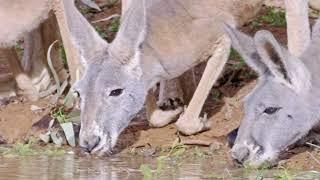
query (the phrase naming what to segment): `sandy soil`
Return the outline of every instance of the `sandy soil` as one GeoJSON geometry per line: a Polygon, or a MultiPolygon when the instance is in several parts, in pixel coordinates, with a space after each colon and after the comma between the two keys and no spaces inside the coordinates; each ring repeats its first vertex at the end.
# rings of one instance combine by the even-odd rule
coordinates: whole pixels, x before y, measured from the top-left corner
{"type": "Polygon", "coordinates": [[[17,98],[9,104],[5,106],[0,108],[0,139],[4,140],[8,143],[13,143],[24,138],[26,136],[32,125],[34,123],[38,121],[46,114],[50,113],[50,108],[48,108],[48,100],[44,99],[37,102],[29,102],[22,99],[24,98],[17,98]],[[42,109],[38,111],[32,111],[30,106],[36,106],[42,109]]]}

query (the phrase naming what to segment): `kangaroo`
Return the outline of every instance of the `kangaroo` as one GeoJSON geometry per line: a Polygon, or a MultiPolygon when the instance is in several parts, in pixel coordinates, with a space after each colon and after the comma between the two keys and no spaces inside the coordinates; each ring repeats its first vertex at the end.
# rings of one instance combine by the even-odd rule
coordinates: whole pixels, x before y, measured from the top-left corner
{"type": "MultiPolygon", "coordinates": [[[[320,26],[320,19],[315,23],[310,41],[307,1],[300,0],[294,2],[286,1],[287,16],[288,28],[289,51],[279,44],[275,38],[270,32],[262,30],[257,32],[253,38],[236,30],[229,26],[225,28],[232,41],[232,45],[242,56],[248,65],[252,67],[259,75],[258,83],[255,88],[244,100],[244,108],[245,114],[244,118],[241,122],[236,139],[231,151],[232,157],[240,163],[246,163],[258,167],[268,162],[272,164],[276,163],[281,153],[290,146],[302,139],[308,132],[319,124],[319,101],[317,97],[319,96],[320,81],[318,73],[320,66],[319,62],[320,26]],[[300,15],[298,20],[290,15],[300,15]],[[295,28],[292,29],[292,22],[295,21],[295,28]],[[297,37],[301,37],[300,41],[297,37]]],[[[230,135],[235,136],[235,131],[230,135]]]]}
{"type": "Polygon", "coordinates": [[[76,8],[73,1],[64,0],[60,1],[66,10],[59,15],[66,18],[65,24],[67,24],[69,36],[79,53],[79,59],[85,67],[82,78],[73,86],[74,90],[79,93],[81,100],[80,104],[81,114],[80,146],[90,153],[103,155],[110,152],[115,145],[119,135],[128,125],[131,120],[142,108],[146,101],[149,113],[159,109],[152,99],[154,99],[148,92],[157,82],[177,77],[199,63],[208,60],[206,69],[199,85],[186,111],[179,119],[176,124],[179,130],[186,134],[193,134],[207,128],[207,122],[199,117],[202,106],[214,82],[218,77],[228,57],[231,44],[229,39],[224,33],[222,28],[223,22],[227,22],[235,26],[240,25],[255,16],[263,1],[255,0],[246,1],[238,0],[229,1],[205,0],[194,1],[190,0],[141,0],[130,3],[122,18],[119,31],[114,41],[109,44],[100,37],[76,8]],[[150,110],[150,107],[156,108],[150,110]]]}
{"type": "MultiPolygon", "coordinates": [[[[41,22],[48,18],[49,6],[50,6],[49,1],[44,0],[42,1],[36,0],[32,0],[25,3],[25,1],[19,0],[8,1],[4,0],[0,0],[1,7],[0,8],[0,16],[2,28],[0,32],[0,52],[2,61],[6,61],[9,63],[11,71],[14,75],[17,82],[19,88],[26,91],[24,93],[32,100],[36,100],[38,97],[38,90],[41,90],[33,86],[33,82],[27,74],[23,73],[23,68],[18,60],[17,56],[13,47],[18,40],[23,38],[27,34],[38,27],[41,22]]],[[[45,68],[44,71],[39,70],[39,78],[34,81],[45,81],[41,83],[45,86],[49,85],[50,79],[41,77],[44,76],[48,77],[49,73],[45,68]]],[[[43,63],[39,60],[36,64],[43,63]]],[[[39,49],[35,49],[35,51],[39,51],[39,49]]],[[[5,97],[0,97],[1,99],[5,97]]]]}
{"type": "MultiPolygon", "coordinates": [[[[13,0],[9,1],[5,0],[0,0],[0,17],[2,28],[0,32],[0,62],[8,62],[10,69],[14,76],[18,86],[30,100],[36,100],[41,96],[40,92],[46,90],[50,83],[50,74],[43,59],[46,61],[46,52],[47,47],[42,46],[49,46],[58,36],[58,29],[53,15],[49,11],[54,10],[60,12],[60,8],[54,0],[31,0],[27,1],[21,0],[13,0]],[[23,39],[24,41],[24,51],[22,63],[18,58],[14,47],[17,41],[23,39]]],[[[64,35],[63,20],[64,16],[57,19],[57,20],[60,27],[62,38],[64,42],[70,70],[71,82],[75,82],[75,72],[79,63],[77,62],[74,48],[68,45],[68,37],[64,35]]],[[[0,96],[0,104],[5,97],[1,91],[0,96]]],[[[0,82],[7,81],[8,78],[0,78],[0,82]]],[[[13,91],[10,96],[16,94],[13,91]]]]}

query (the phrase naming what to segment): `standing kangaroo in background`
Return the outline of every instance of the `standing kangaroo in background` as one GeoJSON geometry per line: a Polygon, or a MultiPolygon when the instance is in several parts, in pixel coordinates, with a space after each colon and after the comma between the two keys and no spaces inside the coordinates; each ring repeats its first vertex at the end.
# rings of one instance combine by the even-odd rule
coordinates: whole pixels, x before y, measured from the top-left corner
{"type": "MultiPolygon", "coordinates": [[[[59,1],[53,0],[0,0],[0,23],[1,27],[0,34],[0,63],[7,62],[9,65],[10,71],[13,75],[16,81],[17,85],[27,98],[34,101],[45,95],[40,94],[44,94],[50,83],[50,74],[46,66],[46,52],[50,44],[55,40],[59,39],[58,31],[60,30],[67,56],[71,83],[74,83],[75,79],[76,70],[80,64],[76,55],[75,50],[70,44],[68,38],[65,34],[66,31],[64,27],[64,17],[55,18],[51,10],[58,12],[64,12],[58,4],[59,1]],[[18,41],[23,39],[23,57],[20,62],[14,47],[18,41]],[[56,20],[60,26],[58,30],[56,23],[56,20]]],[[[5,77],[0,77],[1,88],[0,89],[0,106],[2,101],[16,93],[11,88],[8,92],[8,87],[2,87],[6,86],[9,79],[5,77]],[[3,93],[2,88],[6,89],[3,93]]],[[[53,58],[53,64],[61,67],[61,59],[57,57],[57,52],[53,58]]]]}
{"type": "MultiPolygon", "coordinates": [[[[233,0],[227,2],[223,0],[138,0],[131,3],[121,19],[121,25],[115,40],[110,44],[103,40],[74,6],[73,0],[62,0],[65,11],[59,15],[67,18],[66,23],[72,42],[79,51],[79,58],[85,67],[85,71],[81,80],[74,85],[74,89],[79,92],[81,99],[81,117],[80,146],[92,153],[103,154],[110,151],[114,146],[120,133],[126,128],[131,120],[142,108],[146,100],[148,115],[159,109],[147,92],[159,81],[177,77],[199,63],[208,60],[207,66],[197,89],[186,111],[179,119],[176,124],[178,129],[185,134],[193,134],[207,128],[206,122],[198,118],[203,104],[212,86],[222,70],[228,58],[231,43],[229,39],[223,32],[222,26],[223,22],[227,22],[235,26],[240,25],[252,18],[262,4],[262,0],[233,0]]],[[[150,124],[157,124],[154,120],[150,124]]]]}
{"type": "MultiPolygon", "coordinates": [[[[68,43],[70,38],[65,35],[66,31],[64,27],[64,17],[57,18],[57,23],[60,25],[58,30],[55,19],[55,17],[49,12],[52,10],[59,12],[64,12],[58,4],[56,0],[9,0],[0,0],[0,23],[2,28],[0,31],[0,63],[8,62],[10,70],[14,77],[18,87],[28,99],[35,101],[39,99],[44,94],[50,83],[50,74],[46,66],[46,50],[51,43],[59,37],[57,31],[60,29],[63,42],[68,60],[69,71],[71,82],[72,84],[75,80],[75,72],[80,64],[76,55],[75,49],[68,43]],[[24,50],[23,59],[24,60],[20,61],[14,48],[17,41],[22,39],[24,40],[23,46],[24,50]]],[[[0,103],[7,98],[15,93],[11,88],[9,95],[7,88],[5,92],[0,91],[0,103]]],[[[0,78],[1,86],[7,86],[8,78],[0,78]],[[5,84],[1,82],[5,80],[5,84]]],[[[53,56],[53,60],[61,61],[57,56],[53,56]]],[[[54,65],[61,64],[61,62],[53,62],[54,65]]]]}
{"type": "MultiPolygon", "coordinates": [[[[38,100],[38,92],[43,89],[48,88],[50,81],[49,73],[44,64],[40,56],[46,54],[39,48],[34,50],[37,57],[33,58],[38,61],[33,63],[34,68],[38,72],[34,73],[39,77],[31,77],[25,73],[16,53],[14,47],[17,41],[21,39],[29,33],[35,38],[40,39],[36,33],[30,33],[39,26],[41,22],[48,18],[48,14],[50,9],[50,0],[31,0],[27,2],[23,0],[0,0],[0,22],[1,26],[0,35],[0,55],[1,63],[8,62],[10,69],[14,76],[18,86],[25,94],[30,100],[38,100]],[[36,87],[33,85],[38,85],[39,84],[44,87],[36,87]]],[[[25,39],[25,45],[24,47],[26,56],[32,56],[33,52],[28,51],[29,49],[26,44],[28,44],[29,40],[25,39]]],[[[7,97],[1,95],[0,96],[0,105],[2,100],[2,99],[7,97]]],[[[27,65],[32,63],[26,62],[27,65]]],[[[38,44],[43,42],[37,42],[38,44]]]]}

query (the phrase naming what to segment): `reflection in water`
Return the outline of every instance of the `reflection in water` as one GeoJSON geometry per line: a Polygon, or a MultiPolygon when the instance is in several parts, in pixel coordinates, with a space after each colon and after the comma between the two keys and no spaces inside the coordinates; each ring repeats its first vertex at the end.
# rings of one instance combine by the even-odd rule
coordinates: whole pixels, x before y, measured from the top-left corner
{"type": "MultiPolygon", "coordinates": [[[[139,169],[141,164],[147,164],[151,166],[155,179],[181,179],[185,180],[210,179],[257,179],[263,174],[264,177],[274,177],[276,171],[255,171],[249,174],[244,169],[235,169],[229,166],[225,159],[220,156],[214,156],[202,158],[197,158],[193,157],[180,159],[181,158],[171,158],[164,161],[160,172],[157,171],[157,166],[159,166],[159,162],[154,158],[139,156],[119,156],[100,158],[102,157],[89,157],[91,156],[80,157],[76,155],[68,154],[69,155],[57,156],[38,156],[12,157],[4,157],[0,156],[0,180],[24,179],[54,180],[73,179],[88,180],[86,179],[113,180],[119,180],[128,179],[133,180],[137,179],[139,180],[143,178],[143,174],[139,169]]],[[[318,172],[315,174],[308,173],[298,175],[304,179],[313,179],[320,176],[318,172]]]]}
{"type": "MultiPolygon", "coordinates": [[[[27,157],[7,158],[1,157],[0,159],[1,163],[0,168],[0,179],[37,179],[45,180],[58,179],[127,179],[133,179],[129,176],[140,178],[142,176],[137,170],[135,174],[127,174],[126,169],[129,165],[130,161],[125,161],[120,158],[105,159],[101,159],[92,157],[77,157],[73,155],[66,155],[64,156],[55,157],[45,156],[41,156],[37,157],[33,156],[27,157]]],[[[136,162],[133,168],[138,169],[140,164],[136,162]]]]}
{"type": "MultiPolygon", "coordinates": [[[[115,180],[130,179],[142,179],[143,175],[139,170],[140,164],[150,164],[152,169],[157,169],[157,160],[154,158],[149,158],[141,156],[113,157],[106,158],[90,157],[80,157],[76,155],[69,154],[62,156],[36,156],[14,157],[0,157],[1,164],[0,165],[0,179],[4,179],[8,180],[15,179],[39,179],[43,180],[70,179],[104,179],[108,180],[110,179],[115,180]]],[[[163,167],[160,174],[157,175],[157,179],[200,179],[211,176],[213,171],[211,164],[215,160],[203,158],[205,159],[183,160],[171,159],[164,162],[163,167]]],[[[219,163],[225,167],[226,163],[219,163]]],[[[219,168],[223,170],[223,166],[219,168]]]]}

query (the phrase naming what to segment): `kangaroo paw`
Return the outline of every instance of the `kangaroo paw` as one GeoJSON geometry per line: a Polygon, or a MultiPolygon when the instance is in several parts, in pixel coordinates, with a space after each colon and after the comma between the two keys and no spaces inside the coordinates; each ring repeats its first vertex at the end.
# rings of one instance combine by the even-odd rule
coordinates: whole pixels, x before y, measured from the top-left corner
{"type": "Polygon", "coordinates": [[[159,105],[157,109],[153,112],[149,119],[149,122],[150,126],[155,127],[161,127],[165,126],[170,123],[177,119],[179,115],[183,112],[183,105],[182,101],[178,98],[172,99],[173,98],[169,98],[159,105]]]}
{"type": "Polygon", "coordinates": [[[177,128],[179,131],[180,132],[185,135],[191,135],[196,134],[200,132],[206,131],[210,129],[210,124],[208,121],[206,113],[203,117],[194,118],[194,117],[183,114],[179,117],[179,118],[177,122],[175,124],[177,128]]]}

